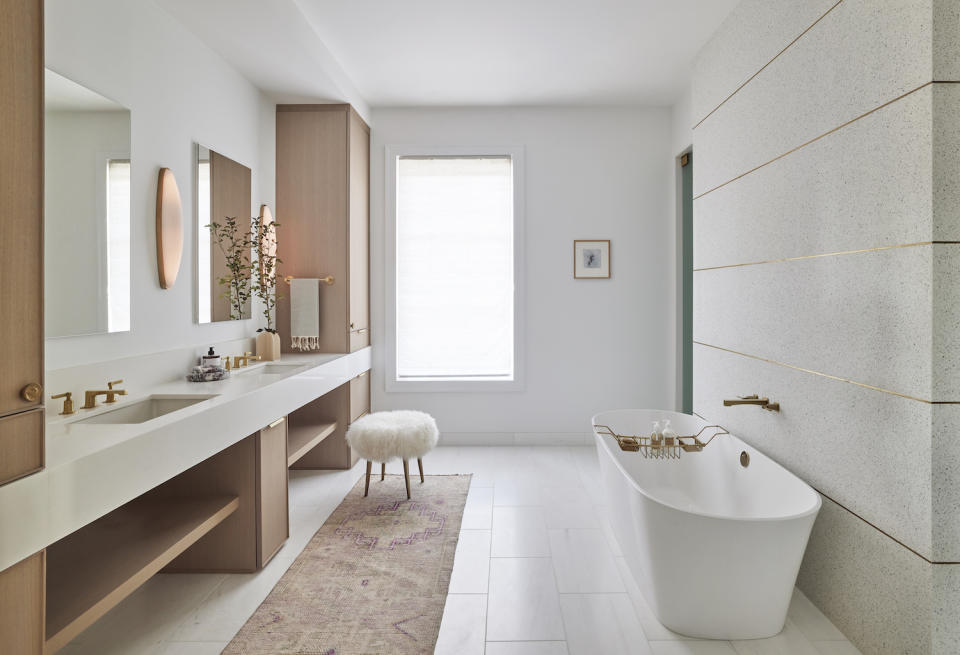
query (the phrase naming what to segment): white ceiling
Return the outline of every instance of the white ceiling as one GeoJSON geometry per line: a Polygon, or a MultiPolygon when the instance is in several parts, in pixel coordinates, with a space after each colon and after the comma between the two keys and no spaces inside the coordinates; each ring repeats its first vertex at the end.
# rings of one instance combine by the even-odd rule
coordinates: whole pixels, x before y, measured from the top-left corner
{"type": "Polygon", "coordinates": [[[253,82],[281,102],[347,101],[366,111],[366,106],[672,104],[688,84],[694,56],[739,0],[269,0],[154,0],[253,82]]]}
{"type": "Polygon", "coordinates": [[[348,0],[294,0],[369,105],[450,105],[671,104],[688,83],[693,57],[739,0],[348,0]]]}

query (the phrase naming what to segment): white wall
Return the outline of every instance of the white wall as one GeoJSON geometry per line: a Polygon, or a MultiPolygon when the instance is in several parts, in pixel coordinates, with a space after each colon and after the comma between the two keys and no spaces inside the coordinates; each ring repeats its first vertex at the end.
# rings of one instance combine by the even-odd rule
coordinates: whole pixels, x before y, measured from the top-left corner
{"type": "Polygon", "coordinates": [[[251,336],[260,322],[255,307],[253,320],[203,325],[195,324],[193,142],[200,142],[252,168],[251,216],[263,201],[273,206],[274,174],[273,146],[274,104],[191,33],[149,0],[47,0],[45,8],[47,67],[129,108],[132,112],[131,251],[131,332],[49,340],[46,349],[46,368],[53,369],[171,349],[215,343],[251,336]],[[156,181],[160,166],[174,170],[183,201],[186,238],[179,277],[173,289],[161,290],[158,283],[154,232],[156,181]]]}
{"type": "Polygon", "coordinates": [[[663,189],[668,185],[670,114],[667,109],[578,108],[574,109],[532,108],[466,109],[374,109],[372,130],[371,259],[372,332],[375,351],[373,386],[373,409],[415,408],[433,413],[445,437],[485,441],[508,440],[518,433],[536,441],[538,433],[586,435],[593,412],[620,407],[675,407],[675,361],[674,214],[663,189]],[[519,145],[525,147],[526,211],[526,390],[512,393],[385,393],[383,375],[384,285],[393,276],[384,271],[384,146],[404,144],[439,146],[519,145]],[[572,243],[574,239],[608,239],[612,240],[612,280],[572,280],[572,243]]]}

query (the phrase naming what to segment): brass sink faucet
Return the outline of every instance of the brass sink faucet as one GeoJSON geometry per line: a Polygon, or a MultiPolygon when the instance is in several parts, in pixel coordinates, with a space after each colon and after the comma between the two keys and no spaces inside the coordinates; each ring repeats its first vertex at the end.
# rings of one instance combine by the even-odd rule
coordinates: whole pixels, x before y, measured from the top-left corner
{"type": "Polygon", "coordinates": [[[114,389],[114,385],[122,383],[123,379],[108,382],[108,390],[89,390],[85,391],[85,401],[81,409],[92,409],[98,406],[96,400],[98,396],[102,395],[106,396],[105,403],[113,403],[117,400],[116,396],[127,395],[127,390],[119,389],[114,389]]]}
{"type": "Polygon", "coordinates": [[[250,360],[258,361],[262,358],[249,352],[246,352],[242,355],[234,356],[233,361],[233,368],[243,367],[247,366],[250,360]]]}

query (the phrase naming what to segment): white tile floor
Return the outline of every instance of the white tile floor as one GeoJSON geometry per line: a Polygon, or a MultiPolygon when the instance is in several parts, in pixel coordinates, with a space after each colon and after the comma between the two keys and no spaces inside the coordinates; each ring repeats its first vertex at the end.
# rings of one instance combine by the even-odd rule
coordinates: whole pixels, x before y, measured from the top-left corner
{"type": "MultiPolygon", "coordinates": [[[[773,639],[731,642],[689,640],[659,624],[631,578],[611,530],[603,516],[595,450],[584,447],[442,447],[425,457],[426,473],[474,473],[436,652],[445,655],[558,655],[579,653],[677,655],[849,655],[859,653],[803,594],[796,590],[785,630],[773,639]]],[[[203,655],[220,653],[363,472],[361,461],[352,471],[290,473],[291,538],[271,563],[258,574],[158,575],[60,652],[70,655],[203,655]]],[[[387,467],[390,473],[402,473],[399,462],[387,467]]]]}

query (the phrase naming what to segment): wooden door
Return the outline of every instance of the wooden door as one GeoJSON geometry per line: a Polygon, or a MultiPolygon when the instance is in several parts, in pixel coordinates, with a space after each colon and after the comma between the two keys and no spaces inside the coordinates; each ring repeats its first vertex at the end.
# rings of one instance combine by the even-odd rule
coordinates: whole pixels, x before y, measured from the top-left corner
{"type": "Polygon", "coordinates": [[[369,128],[351,108],[349,127],[350,178],[349,237],[349,311],[350,353],[370,345],[369,318],[369,185],[370,139],[369,128]]]}
{"type": "Polygon", "coordinates": [[[285,416],[259,432],[258,436],[257,453],[258,480],[257,489],[258,533],[258,564],[261,568],[274,556],[289,536],[288,489],[287,445],[287,421],[285,416]]]}
{"type": "MultiPolygon", "coordinates": [[[[43,110],[43,0],[4,0],[0,18],[0,205],[4,208],[0,222],[0,365],[4,371],[0,378],[0,416],[35,408],[43,404],[42,392],[34,399],[22,391],[29,385],[43,385],[43,110]]],[[[42,439],[42,428],[36,437],[42,439]]]]}

